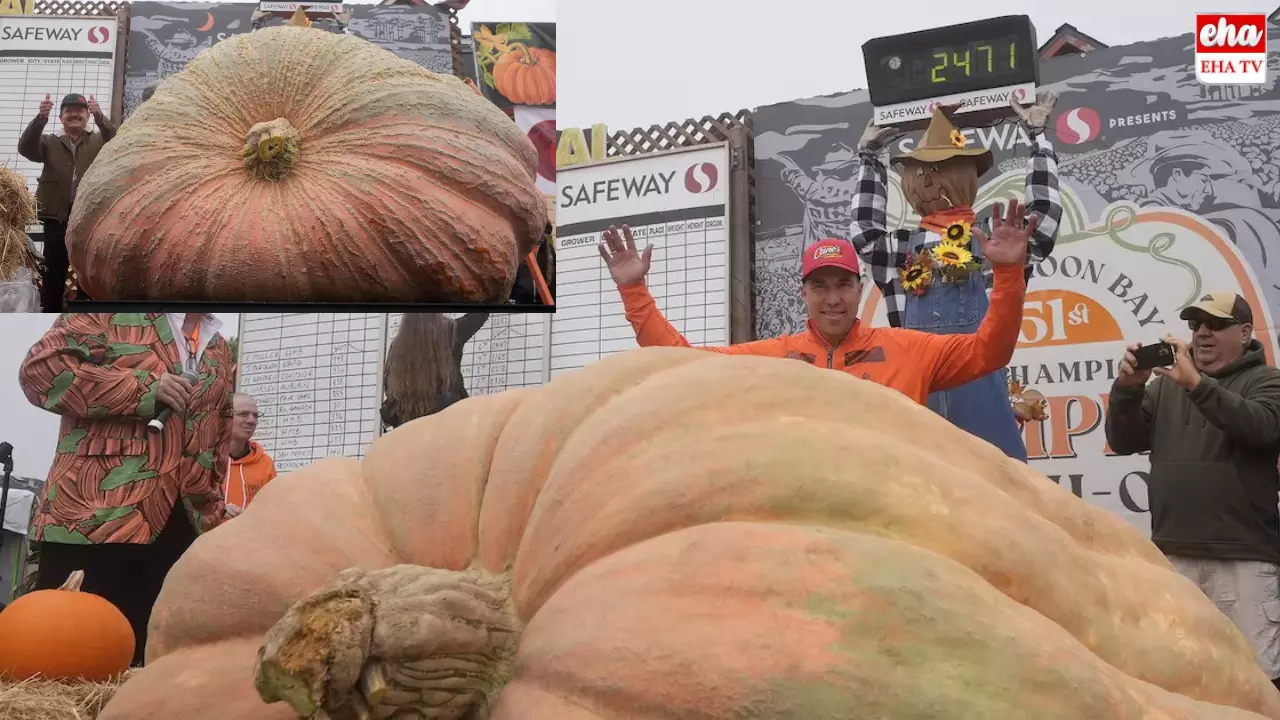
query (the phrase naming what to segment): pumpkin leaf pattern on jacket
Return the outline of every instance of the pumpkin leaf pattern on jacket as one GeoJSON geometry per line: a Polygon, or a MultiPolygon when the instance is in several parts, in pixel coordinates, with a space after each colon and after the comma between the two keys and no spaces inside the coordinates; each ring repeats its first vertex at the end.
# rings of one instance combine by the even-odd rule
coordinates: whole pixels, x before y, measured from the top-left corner
{"type": "Polygon", "coordinates": [[[131,483],[153,478],[158,476],[158,472],[146,467],[148,459],[146,456],[132,456],[124,458],[122,464],[113,468],[99,484],[99,489],[104,491],[113,490],[131,483]]]}
{"type": "Polygon", "coordinates": [[[55,543],[88,545],[92,543],[88,537],[78,531],[74,531],[55,525],[48,525],[43,528],[43,541],[55,543]]]}
{"type": "Polygon", "coordinates": [[[206,450],[200,453],[195,457],[198,464],[206,469],[211,469],[214,467],[213,460],[214,451],[210,449],[211,450],[206,450]]]}
{"type": "Polygon", "coordinates": [[[56,411],[61,401],[73,384],[75,379],[74,371],[68,369],[55,376],[52,383],[52,387],[47,397],[43,406],[45,410],[56,411]]]}
{"type": "Polygon", "coordinates": [[[111,315],[110,324],[114,326],[135,327],[144,327],[148,325],[153,325],[152,321],[148,318],[146,313],[115,313],[111,315]]]}
{"type": "Polygon", "coordinates": [[[60,454],[71,454],[76,452],[81,442],[86,436],[88,431],[84,428],[74,428],[59,440],[55,451],[60,454]]]}
{"type": "Polygon", "coordinates": [[[153,417],[157,414],[156,407],[158,399],[158,392],[160,384],[158,378],[152,381],[148,389],[141,397],[135,413],[140,417],[149,418],[153,417]]]}
{"type": "Polygon", "coordinates": [[[75,356],[82,361],[90,361],[92,358],[92,347],[87,343],[78,342],[75,336],[71,335],[64,335],[66,346],[66,352],[75,356]]]}
{"type": "Polygon", "coordinates": [[[140,426],[158,410],[158,378],[175,365],[160,340],[174,338],[166,315],[151,313],[75,313],[62,315],[27,354],[18,373],[20,385],[36,404],[62,416],[56,451],[29,533],[33,540],[66,543],[145,543],[159,535],[177,502],[200,534],[222,523],[220,463],[225,463],[230,429],[223,403],[235,389],[229,346],[221,335],[210,336],[202,365],[204,394],[194,393],[188,408],[188,429],[177,423],[165,432],[172,442],[152,442],[140,426]],[[137,433],[127,433],[117,417],[130,417],[129,423],[137,423],[137,433]],[[92,443],[95,455],[83,454],[92,443]]]}
{"type": "Polygon", "coordinates": [[[127,355],[133,355],[153,352],[150,347],[142,345],[126,343],[113,342],[108,345],[108,362],[127,355]]]}
{"type": "Polygon", "coordinates": [[[161,341],[165,344],[172,343],[174,339],[171,326],[166,315],[160,314],[153,322],[154,327],[161,341]]]}
{"type": "Polygon", "coordinates": [[[90,529],[124,517],[136,511],[132,505],[128,506],[100,508],[94,510],[92,517],[83,521],[78,524],[80,528],[90,529]]]}

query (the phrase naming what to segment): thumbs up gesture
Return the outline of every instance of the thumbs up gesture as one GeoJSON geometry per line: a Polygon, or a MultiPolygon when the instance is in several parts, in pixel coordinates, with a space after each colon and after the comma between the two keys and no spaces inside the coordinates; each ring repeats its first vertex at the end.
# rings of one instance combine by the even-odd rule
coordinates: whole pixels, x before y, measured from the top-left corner
{"type": "Polygon", "coordinates": [[[50,94],[47,93],[45,97],[41,102],[39,106],[39,117],[47,119],[53,107],[53,102],[50,94]]]}
{"type": "Polygon", "coordinates": [[[91,94],[87,102],[87,106],[88,110],[92,116],[97,117],[102,114],[101,108],[95,97],[91,94]]]}

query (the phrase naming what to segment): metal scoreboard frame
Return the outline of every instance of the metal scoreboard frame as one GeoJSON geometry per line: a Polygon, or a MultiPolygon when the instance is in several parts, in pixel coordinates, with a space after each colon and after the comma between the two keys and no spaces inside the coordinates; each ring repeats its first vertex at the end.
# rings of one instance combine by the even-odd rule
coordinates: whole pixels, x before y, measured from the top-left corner
{"type": "Polygon", "coordinates": [[[961,127],[987,125],[1004,120],[1012,114],[1009,104],[1010,97],[1023,104],[1033,103],[1039,83],[1039,57],[1034,26],[1028,16],[1003,16],[979,21],[872,39],[862,45],[875,126],[893,125],[910,131],[928,125],[935,105],[961,105],[952,116],[953,123],[961,127]],[[923,57],[942,58],[943,64],[933,67],[930,82],[917,81],[914,74],[905,81],[893,75],[901,70],[903,62],[919,61],[923,57]],[[1008,40],[1007,67],[992,70],[993,46],[1008,40]],[[987,49],[987,71],[983,73],[979,65],[970,73],[970,51],[987,49]],[[947,67],[949,58],[958,56],[962,49],[966,60],[951,67],[965,67],[963,78],[950,71],[937,73],[947,67]]]}

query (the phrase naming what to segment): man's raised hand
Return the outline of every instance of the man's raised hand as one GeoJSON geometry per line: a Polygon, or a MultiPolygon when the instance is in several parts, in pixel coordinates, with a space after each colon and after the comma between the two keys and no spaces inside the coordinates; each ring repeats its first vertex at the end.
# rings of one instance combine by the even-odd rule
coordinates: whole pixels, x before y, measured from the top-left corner
{"type": "Polygon", "coordinates": [[[995,204],[991,222],[992,232],[988,235],[976,227],[972,229],[973,236],[977,239],[984,254],[993,266],[1008,265],[1024,266],[1027,256],[1029,239],[1037,226],[1039,218],[1033,215],[1028,222],[1024,216],[1026,207],[1015,199],[1009,201],[1007,214],[1002,213],[1003,209],[1000,203],[995,204]]]}
{"type": "Polygon", "coordinates": [[[44,99],[40,102],[39,109],[39,114],[43,119],[48,117],[53,107],[53,102],[50,94],[47,93],[44,99]]]}
{"type": "Polygon", "coordinates": [[[620,233],[616,226],[609,227],[603,234],[603,240],[598,246],[599,251],[607,266],[614,281],[618,286],[633,285],[642,282],[650,268],[653,245],[648,245],[641,251],[637,251],[636,244],[630,228],[624,224],[620,233]]]}

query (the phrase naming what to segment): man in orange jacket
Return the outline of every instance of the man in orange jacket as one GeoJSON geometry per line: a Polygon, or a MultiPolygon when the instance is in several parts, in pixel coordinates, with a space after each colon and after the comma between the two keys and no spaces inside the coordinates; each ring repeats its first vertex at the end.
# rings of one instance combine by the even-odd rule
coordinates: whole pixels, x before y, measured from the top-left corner
{"type": "MultiPolygon", "coordinates": [[[[890,327],[868,327],[857,322],[862,290],[860,267],[855,249],[848,241],[827,239],[805,249],[802,271],[802,295],[810,316],[804,333],[722,347],[701,348],[722,353],[798,359],[818,366],[845,372],[898,390],[923,405],[931,392],[952,388],[986,375],[1009,363],[1020,332],[1026,284],[1024,271],[1029,239],[1036,223],[1035,216],[1027,223],[1023,206],[1014,199],[1005,215],[1000,205],[995,206],[990,236],[975,227],[972,231],[993,268],[994,278],[988,313],[974,334],[941,335],[890,327]]],[[[689,342],[663,317],[643,281],[650,267],[652,245],[639,252],[629,228],[624,226],[620,235],[617,228],[608,228],[599,249],[622,296],[626,317],[633,326],[640,346],[690,346],[689,342]]]]}
{"type": "Polygon", "coordinates": [[[232,512],[244,509],[262,488],[277,475],[273,460],[258,443],[252,441],[260,414],[256,401],[250,394],[236,393],[233,398],[233,415],[231,433],[230,460],[223,487],[226,504],[236,509],[232,512]]]}

